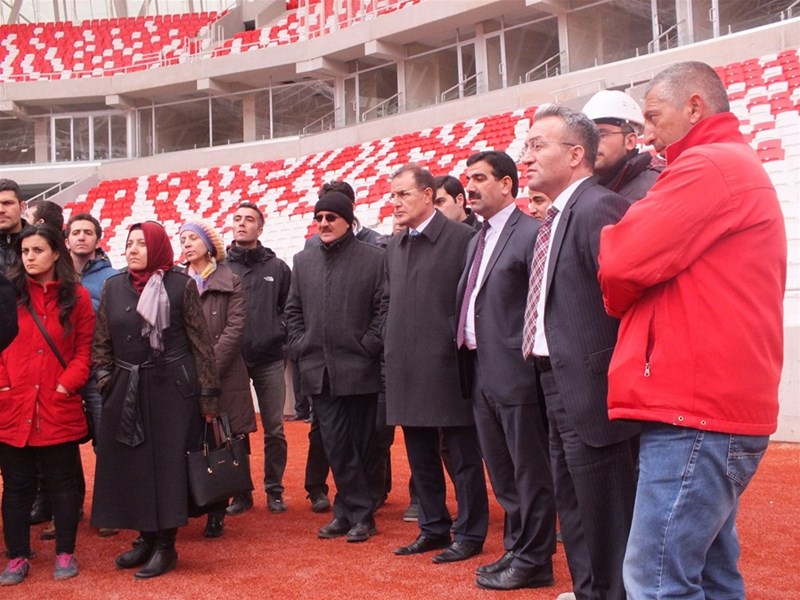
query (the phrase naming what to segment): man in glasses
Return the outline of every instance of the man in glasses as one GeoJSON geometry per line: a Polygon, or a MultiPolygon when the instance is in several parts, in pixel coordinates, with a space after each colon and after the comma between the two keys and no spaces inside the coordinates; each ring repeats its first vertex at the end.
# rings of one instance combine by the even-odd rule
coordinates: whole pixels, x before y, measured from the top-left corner
{"type": "Polygon", "coordinates": [[[602,90],[593,95],[583,108],[583,113],[595,122],[599,131],[599,142],[597,156],[594,167],[600,184],[617,193],[632,202],[644,197],[664,168],[664,161],[648,152],[639,152],[637,145],[644,126],[644,117],[641,109],[634,99],[622,91],[612,90],[602,90]]]}
{"type": "Polygon", "coordinates": [[[553,199],[539,230],[533,256],[522,343],[523,355],[534,365],[545,402],[550,434],[550,452],[561,531],[576,598],[626,599],[622,578],[622,565],[632,513],[635,490],[635,464],[632,443],[639,431],[637,424],[609,420],[607,412],[607,370],[617,335],[618,321],[605,313],[597,277],[600,230],[618,221],[629,207],[627,200],[597,184],[593,176],[598,140],[597,126],[585,115],[557,104],[539,108],[526,139],[523,161],[527,166],[528,185],[553,199]]]}
{"type": "MultiPolygon", "coordinates": [[[[282,480],[287,460],[287,445],[283,424],[283,408],[285,400],[285,386],[284,379],[285,357],[283,348],[286,338],[284,320],[284,309],[290,286],[291,270],[271,249],[263,246],[259,240],[264,224],[264,215],[255,203],[244,201],[238,205],[233,218],[234,240],[228,252],[228,261],[232,271],[242,279],[245,288],[247,319],[242,352],[256,393],[264,436],[264,488],[267,495],[267,506],[271,513],[280,513],[286,511],[283,495],[284,489],[282,480]]],[[[253,507],[252,493],[235,498],[227,510],[228,515],[237,515],[253,507]]]]}
{"type": "Polygon", "coordinates": [[[421,532],[412,543],[394,550],[397,555],[410,555],[444,549],[431,560],[440,563],[464,560],[481,552],[488,528],[488,501],[482,461],[470,402],[462,398],[456,357],[454,305],[459,278],[464,266],[467,243],[475,232],[474,228],[450,220],[434,208],[435,181],[430,172],[417,164],[408,164],[394,173],[391,180],[391,197],[397,222],[407,229],[391,238],[387,247],[387,293],[384,299],[387,423],[402,426],[414,486],[419,499],[418,525],[421,532]],[[457,518],[454,526],[455,540],[451,540],[452,518],[445,503],[446,491],[440,448],[440,428],[450,456],[458,505],[457,518]]]}
{"type": "Polygon", "coordinates": [[[382,350],[380,306],[383,289],[384,250],[357,240],[353,231],[353,203],[343,194],[332,190],[322,196],[315,206],[315,219],[319,226],[320,245],[303,250],[294,257],[292,281],[286,309],[290,353],[297,360],[301,379],[300,392],[311,397],[323,444],[337,488],[333,506],[334,519],[318,531],[318,537],[323,539],[345,537],[348,542],[364,542],[377,532],[373,515],[376,504],[369,478],[368,459],[375,427],[378,394],[382,388],[380,362],[382,350]]]}

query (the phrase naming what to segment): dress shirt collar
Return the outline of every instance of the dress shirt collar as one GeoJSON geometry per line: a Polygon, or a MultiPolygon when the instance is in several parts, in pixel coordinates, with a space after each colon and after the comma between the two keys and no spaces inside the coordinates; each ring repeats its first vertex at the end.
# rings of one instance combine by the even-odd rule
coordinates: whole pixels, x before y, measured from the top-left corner
{"type": "Polygon", "coordinates": [[[422,233],[424,230],[432,220],[436,214],[436,210],[435,208],[430,216],[417,227],[409,227],[409,233],[414,230],[418,232],[418,233],[422,233]]]}

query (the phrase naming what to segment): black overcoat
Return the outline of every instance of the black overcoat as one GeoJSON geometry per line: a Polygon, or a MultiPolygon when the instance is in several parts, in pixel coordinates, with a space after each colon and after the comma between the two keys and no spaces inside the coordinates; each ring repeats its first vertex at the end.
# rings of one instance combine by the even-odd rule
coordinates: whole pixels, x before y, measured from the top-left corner
{"type": "Polygon", "coordinates": [[[212,346],[196,285],[186,274],[171,270],[164,275],[164,285],[170,300],[170,326],[163,331],[163,361],[154,361],[146,338],[141,335],[143,321],[136,310],[139,297],[126,272],[113,276],[106,281],[98,315],[93,359],[99,373],[112,371],[111,379],[103,391],[102,425],[98,433],[97,456],[92,518],[92,526],[147,531],[169,529],[185,525],[188,519],[189,501],[185,453],[200,446],[203,429],[199,393],[201,388],[217,388],[218,382],[212,346]],[[138,404],[144,433],[144,442],[134,447],[118,441],[123,402],[131,373],[120,361],[139,366],[138,404]]]}
{"type": "Polygon", "coordinates": [[[450,221],[437,210],[434,217],[419,236],[411,237],[407,231],[395,235],[388,244],[386,254],[386,280],[382,309],[385,314],[385,351],[387,424],[423,427],[473,426],[474,422],[471,401],[462,397],[456,356],[455,331],[457,286],[464,265],[467,243],[476,231],[470,226],[450,221]]]}
{"type": "Polygon", "coordinates": [[[290,292],[285,311],[289,333],[289,354],[298,361],[301,379],[301,393],[306,394],[320,394],[323,386],[323,375],[327,369],[331,396],[345,396],[377,393],[381,391],[380,360],[382,349],[380,311],[383,289],[384,250],[359,240],[351,233],[331,244],[312,246],[294,256],[290,292]]]}

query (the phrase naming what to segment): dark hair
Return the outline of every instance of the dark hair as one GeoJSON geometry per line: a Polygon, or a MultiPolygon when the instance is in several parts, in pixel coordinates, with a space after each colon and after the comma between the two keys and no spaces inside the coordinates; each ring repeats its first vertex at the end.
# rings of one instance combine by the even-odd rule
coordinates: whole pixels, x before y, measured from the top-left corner
{"type": "Polygon", "coordinates": [[[22,200],[22,196],[20,188],[17,182],[12,180],[3,178],[4,179],[0,179],[0,192],[5,191],[13,191],[19,202],[23,201],[22,200]]]}
{"type": "MultiPolygon", "coordinates": [[[[58,252],[59,256],[55,264],[54,277],[60,282],[57,303],[60,309],[59,321],[66,332],[71,330],[70,315],[77,302],[77,292],[78,278],[64,242],[64,237],[60,230],[46,223],[25,226],[19,236],[15,247],[17,254],[21,256],[22,240],[37,235],[45,239],[52,250],[58,252]]],[[[28,279],[23,262],[19,261],[15,263],[7,275],[14,283],[16,290],[18,303],[30,308],[31,304],[28,279]]]]}
{"type": "Polygon", "coordinates": [[[76,213],[78,214],[71,215],[66,225],[65,234],[68,237],[71,231],[71,227],[75,221],[89,221],[93,224],[98,241],[102,236],[103,230],[98,220],[94,216],[89,213],[76,213]]]}
{"type": "Polygon", "coordinates": [[[556,117],[563,121],[566,134],[570,139],[561,141],[580,145],[584,150],[584,161],[593,172],[599,143],[599,131],[595,123],[583,113],[558,104],[542,105],[534,114],[534,120],[550,117],[556,117]]]}
{"type": "Polygon", "coordinates": [[[41,220],[45,223],[50,224],[60,231],[63,230],[64,223],[63,212],[63,208],[59,205],[51,201],[45,200],[39,200],[32,204],[29,201],[28,206],[34,209],[35,221],[41,220]]]}
{"type": "Polygon", "coordinates": [[[658,86],[662,95],[672,106],[677,108],[683,106],[693,94],[699,93],[713,114],[730,111],[730,105],[726,89],[719,76],[714,69],[705,63],[697,61],[686,61],[674,64],[659,73],[650,81],[645,90],[645,95],[649,94],[654,88],[658,86]]]}
{"type": "Polygon", "coordinates": [[[341,180],[332,180],[329,182],[325,182],[320,189],[318,193],[318,198],[320,198],[327,193],[333,191],[339,192],[345,195],[355,204],[355,192],[350,184],[341,180]]]}
{"type": "Polygon", "coordinates": [[[236,210],[237,211],[242,208],[247,208],[253,210],[257,213],[258,219],[259,227],[263,227],[265,220],[264,216],[262,212],[257,205],[252,202],[248,201],[242,201],[237,205],[236,210]]]}
{"type": "Polygon", "coordinates": [[[408,163],[396,170],[391,176],[392,180],[408,172],[412,173],[415,181],[415,185],[422,191],[427,188],[430,188],[434,194],[436,187],[434,178],[430,171],[425,168],[421,165],[417,163],[408,163]]]}
{"type": "Polygon", "coordinates": [[[466,204],[466,194],[463,186],[457,178],[450,175],[442,175],[444,176],[439,176],[434,179],[434,192],[438,189],[444,189],[447,194],[456,199],[459,194],[461,194],[464,201],[464,207],[466,204]]]}
{"type": "Polygon", "coordinates": [[[470,166],[478,162],[483,161],[487,162],[492,168],[492,174],[498,181],[506,177],[510,177],[512,181],[512,197],[516,199],[519,189],[518,169],[515,162],[508,154],[498,151],[490,150],[476,153],[469,157],[466,162],[466,166],[470,166]]]}

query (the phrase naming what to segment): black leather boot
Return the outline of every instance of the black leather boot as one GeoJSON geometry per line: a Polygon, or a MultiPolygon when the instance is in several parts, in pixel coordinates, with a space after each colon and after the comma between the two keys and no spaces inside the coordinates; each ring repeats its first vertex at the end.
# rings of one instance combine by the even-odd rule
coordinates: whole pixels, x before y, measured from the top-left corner
{"type": "Polygon", "coordinates": [[[118,568],[127,569],[134,568],[143,565],[150,557],[153,551],[156,533],[152,532],[141,532],[132,545],[132,549],[127,551],[120,555],[115,559],[115,563],[118,568]]]}
{"type": "Polygon", "coordinates": [[[135,573],[136,578],[143,579],[157,577],[166,573],[176,568],[178,556],[176,551],[175,544],[177,529],[160,530],[156,533],[154,547],[153,551],[149,559],[140,570],[135,573]]]}
{"type": "Polygon", "coordinates": [[[224,517],[225,513],[220,514],[222,515],[209,513],[207,517],[207,521],[204,532],[204,537],[209,538],[218,538],[223,535],[224,523],[224,517]]]}

